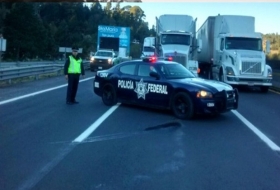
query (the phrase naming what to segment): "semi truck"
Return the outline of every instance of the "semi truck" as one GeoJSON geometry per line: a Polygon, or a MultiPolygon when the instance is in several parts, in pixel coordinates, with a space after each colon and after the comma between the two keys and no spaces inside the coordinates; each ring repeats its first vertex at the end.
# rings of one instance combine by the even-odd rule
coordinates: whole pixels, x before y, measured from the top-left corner
{"type": "Polygon", "coordinates": [[[196,43],[195,37],[196,25],[196,19],[194,20],[192,16],[186,15],[181,15],[166,14],[158,16],[159,18],[156,17],[156,54],[161,57],[170,57],[172,60],[181,64],[191,71],[196,75],[198,74],[198,62],[193,59],[193,54],[196,48],[197,48],[196,43]]]}
{"type": "Polygon", "coordinates": [[[144,38],[142,53],[142,57],[141,55],[142,59],[144,57],[153,56],[155,53],[155,37],[148,37],[144,38]]]}
{"type": "Polygon", "coordinates": [[[263,92],[267,92],[270,86],[272,86],[272,70],[270,66],[266,64],[266,57],[265,53],[270,53],[270,44],[268,40],[266,43],[266,52],[263,51],[263,46],[262,35],[255,31],[255,18],[252,16],[230,15],[219,15],[215,16],[209,16],[201,27],[198,29],[196,38],[202,42],[200,51],[196,51],[195,59],[198,61],[200,72],[199,76],[224,82],[233,85],[259,86],[263,92]]]}

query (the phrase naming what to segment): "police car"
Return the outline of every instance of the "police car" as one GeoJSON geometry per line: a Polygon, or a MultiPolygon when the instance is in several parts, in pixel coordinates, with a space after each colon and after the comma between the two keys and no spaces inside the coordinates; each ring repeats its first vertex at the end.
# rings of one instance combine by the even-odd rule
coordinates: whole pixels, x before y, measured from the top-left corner
{"type": "Polygon", "coordinates": [[[150,57],[140,60],[126,61],[107,70],[97,71],[96,75],[93,82],[93,89],[94,93],[101,97],[104,104],[108,106],[112,106],[118,102],[158,108],[168,109],[172,110],[175,116],[180,119],[191,119],[195,114],[208,113],[212,113],[214,114],[226,112],[238,108],[238,91],[231,86],[222,82],[204,79],[196,77],[193,73],[177,62],[169,61],[168,58],[162,58],[150,57]]]}

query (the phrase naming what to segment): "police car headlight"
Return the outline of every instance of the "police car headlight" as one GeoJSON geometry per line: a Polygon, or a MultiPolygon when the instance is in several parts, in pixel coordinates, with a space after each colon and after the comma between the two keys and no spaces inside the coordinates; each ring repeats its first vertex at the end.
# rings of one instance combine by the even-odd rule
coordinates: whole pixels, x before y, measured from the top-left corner
{"type": "Polygon", "coordinates": [[[207,91],[202,90],[198,92],[197,93],[196,97],[199,98],[212,98],[213,97],[212,93],[207,91]]]}
{"type": "Polygon", "coordinates": [[[108,63],[111,63],[112,61],[111,57],[109,60],[108,58],[108,63]]]}
{"type": "Polygon", "coordinates": [[[94,57],[91,57],[91,61],[94,61],[94,57]]]}

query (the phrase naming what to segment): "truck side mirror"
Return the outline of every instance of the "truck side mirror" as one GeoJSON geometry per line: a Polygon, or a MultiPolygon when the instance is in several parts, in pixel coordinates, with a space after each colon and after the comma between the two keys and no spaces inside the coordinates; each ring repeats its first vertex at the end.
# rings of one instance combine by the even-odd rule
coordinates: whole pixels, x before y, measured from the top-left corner
{"type": "Polygon", "coordinates": [[[270,41],[268,39],[266,42],[266,54],[269,54],[270,52],[270,41]]]}
{"type": "Polygon", "coordinates": [[[202,40],[200,39],[197,40],[198,46],[198,50],[197,48],[198,53],[200,53],[202,48],[202,40]]]}

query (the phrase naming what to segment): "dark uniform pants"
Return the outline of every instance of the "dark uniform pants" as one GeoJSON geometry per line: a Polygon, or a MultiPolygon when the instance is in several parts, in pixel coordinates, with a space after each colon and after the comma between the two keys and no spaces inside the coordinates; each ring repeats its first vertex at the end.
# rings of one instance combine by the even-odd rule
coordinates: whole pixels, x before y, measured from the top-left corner
{"type": "Polygon", "coordinates": [[[74,102],[75,100],[76,95],[78,88],[80,74],[68,74],[68,84],[67,93],[67,97],[66,101],[69,102],[74,102]]]}

